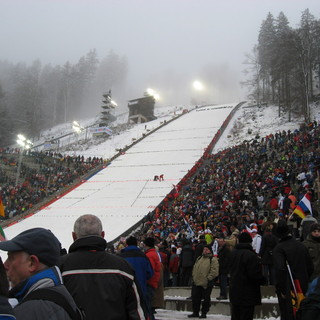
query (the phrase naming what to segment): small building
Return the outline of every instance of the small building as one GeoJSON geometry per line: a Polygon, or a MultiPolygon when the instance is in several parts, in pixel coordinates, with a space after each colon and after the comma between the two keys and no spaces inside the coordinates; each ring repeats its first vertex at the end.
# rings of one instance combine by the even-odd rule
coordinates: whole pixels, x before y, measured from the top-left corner
{"type": "Polygon", "coordinates": [[[157,119],[154,114],[155,99],[154,97],[150,95],[144,97],[128,101],[129,115],[128,122],[137,123],[142,123],[157,119]]]}

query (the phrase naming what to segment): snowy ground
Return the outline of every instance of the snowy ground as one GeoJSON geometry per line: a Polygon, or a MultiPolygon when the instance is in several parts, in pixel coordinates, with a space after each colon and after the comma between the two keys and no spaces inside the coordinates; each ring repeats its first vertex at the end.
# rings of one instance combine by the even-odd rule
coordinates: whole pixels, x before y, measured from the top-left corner
{"type": "MultiPolygon", "coordinates": [[[[162,309],[157,309],[157,313],[155,316],[156,320],[162,320],[183,319],[187,319],[187,315],[191,314],[191,312],[179,311],[168,310],[162,309]]],[[[207,317],[208,319],[221,320],[230,320],[230,316],[215,314],[208,314],[207,317]]],[[[266,318],[269,320],[279,320],[280,318],[281,317],[273,318],[275,317],[266,318]]],[[[256,319],[259,320],[261,319],[256,319]]]]}

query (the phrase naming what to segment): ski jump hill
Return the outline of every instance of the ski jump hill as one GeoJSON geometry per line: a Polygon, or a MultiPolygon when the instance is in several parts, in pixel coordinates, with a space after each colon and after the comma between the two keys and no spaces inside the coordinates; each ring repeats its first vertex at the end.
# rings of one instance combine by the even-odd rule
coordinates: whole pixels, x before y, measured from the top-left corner
{"type": "Polygon", "coordinates": [[[186,113],[151,133],[135,144],[114,160],[106,167],[87,180],[82,181],[70,191],[40,210],[9,226],[4,230],[8,240],[24,230],[35,227],[41,227],[49,229],[57,236],[64,248],[68,248],[73,241],[71,235],[74,222],[78,217],[84,214],[95,214],[102,220],[107,242],[113,241],[118,238],[126,231],[136,225],[165,198],[180,181],[190,176],[199,160],[205,157],[210,152],[241,104],[234,103],[223,105],[198,107],[186,113]],[[154,181],[154,176],[164,174],[164,181],[154,181]]]}

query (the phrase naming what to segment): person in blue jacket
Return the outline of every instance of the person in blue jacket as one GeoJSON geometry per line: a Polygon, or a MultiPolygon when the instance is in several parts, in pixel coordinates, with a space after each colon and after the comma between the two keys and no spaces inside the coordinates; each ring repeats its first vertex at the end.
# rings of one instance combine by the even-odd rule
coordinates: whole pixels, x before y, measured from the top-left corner
{"type": "Polygon", "coordinates": [[[149,260],[145,254],[138,246],[137,238],[131,236],[126,239],[126,247],[121,250],[120,256],[129,262],[135,271],[136,277],[142,293],[144,300],[146,299],[147,291],[147,281],[152,277],[154,273],[151,264],[149,260]]]}

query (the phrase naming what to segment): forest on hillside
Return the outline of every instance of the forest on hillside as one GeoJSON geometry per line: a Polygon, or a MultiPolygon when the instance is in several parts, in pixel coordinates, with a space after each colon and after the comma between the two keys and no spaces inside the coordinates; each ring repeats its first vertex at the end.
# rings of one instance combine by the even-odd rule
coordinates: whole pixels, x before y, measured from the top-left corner
{"type": "Polygon", "coordinates": [[[242,84],[250,88],[251,92],[250,96],[259,103],[271,102],[279,106],[279,117],[281,111],[285,112],[288,116],[288,121],[291,121],[293,112],[294,113],[302,116],[306,122],[310,122],[310,103],[320,99],[320,20],[315,18],[307,8],[302,13],[299,25],[297,28],[290,27],[288,19],[282,11],[276,19],[270,12],[262,23],[258,38],[258,43],[254,47],[251,54],[247,54],[245,62],[246,67],[245,71],[248,75],[248,79],[242,84]]]}
{"type": "MultiPolygon", "coordinates": [[[[107,56],[100,60],[95,49],[90,51],[79,59],[77,63],[73,64],[68,61],[61,65],[42,65],[41,60],[36,60],[30,65],[23,62],[15,64],[8,61],[0,61],[0,147],[8,146],[16,140],[17,134],[21,133],[29,137],[37,137],[43,129],[73,120],[98,114],[101,110],[102,94],[111,89],[119,94],[124,93],[129,68],[126,56],[120,56],[111,49],[107,56]]],[[[320,20],[315,18],[307,9],[302,12],[300,23],[297,28],[292,28],[285,14],[281,12],[276,19],[270,12],[262,23],[256,45],[250,54],[246,55],[244,64],[248,79],[242,84],[251,90],[248,99],[255,99],[259,103],[274,103],[279,105],[279,112],[286,112],[289,122],[293,113],[300,114],[306,121],[310,120],[309,103],[319,98],[320,78],[320,20]]]]}
{"type": "Polygon", "coordinates": [[[119,92],[124,88],[128,70],[128,65],[126,57],[122,57],[111,50],[107,56],[99,62],[96,50],[91,50],[86,55],[82,56],[75,65],[67,61],[63,66],[42,65],[38,59],[30,65],[23,63],[13,64],[7,61],[0,61],[0,146],[6,146],[15,141],[17,134],[21,133],[29,137],[37,137],[42,129],[49,128],[58,124],[77,119],[81,116],[86,117],[95,115],[100,112],[104,93],[111,88],[119,92]]]}

